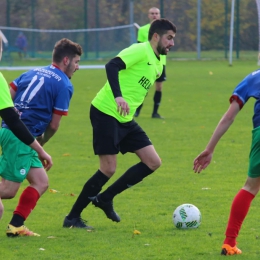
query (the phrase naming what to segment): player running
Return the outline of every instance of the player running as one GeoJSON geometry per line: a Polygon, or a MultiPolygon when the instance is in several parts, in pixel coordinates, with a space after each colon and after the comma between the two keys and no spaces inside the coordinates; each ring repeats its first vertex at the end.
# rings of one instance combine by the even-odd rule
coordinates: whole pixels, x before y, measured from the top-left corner
{"type": "MultiPolygon", "coordinates": [[[[73,92],[73,87],[70,79],[75,71],[79,69],[79,63],[82,50],[80,45],[65,38],[57,42],[54,47],[52,64],[46,67],[34,69],[24,73],[10,84],[10,91],[16,108],[22,120],[33,136],[35,136],[42,146],[55,134],[59,127],[61,117],[67,115],[70,102],[73,92]]],[[[3,154],[0,158],[0,175],[2,179],[0,186],[1,199],[9,199],[14,197],[25,178],[30,184],[22,193],[18,204],[14,212],[6,231],[7,236],[39,236],[24,226],[24,222],[34,208],[41,195],[48,189],[48,177],[38,157],[36,152],[16,138],[3,120],[0,132],[0,142],[3,154]]]]}
{"type": "Polygon", "coordinates": [[[147,135],[143,130],[133,119],[136,109],[143,101],[148,91],[155,81],[162,74],[163,66],[160,60],[160,54],[166,55],[174,44],[174,39],[176,32],[176,27],[169,20],[163,19],[158,19],[152,23],[149,32],[149,42],[134,44],[123,50],[113,59],[106,64],[106,71],[108,80],[104,86],[97,94],[92,103],[90,111],[90,117],[93,129],[93,143],[94,153],[99,156],[100,165],[97,171],[85,184],[80,194],[70,212],[65,218],[63,223],[63,227],[89,228],[81,217],[81,213],[86,206],[92,201],[95,206],[103,210],[107,217],[113,221],[119,222],[120,218],[113,208],[113,198],[118,194],[141,181],[155,171],[161,165],[161,161],[155,149],[147,135]],[[114,174],[116,170],[117,155],[120,151],[123,154],[130,152],[134,153],[139,157],[140,162],[130,168],[117,180],[102,193],[99,194],[103,186],[114,174]]]}
{"type": "Polygon", "coordinates": [[[223,255],[230,255],[241,254],[242,252],[236,245],[237,243],[236,238],[237,238],[243,222],[249,210],[252,201],[258,193],[260,188],[260,108],[260,70],[257,70],[246,76],[242,82],[235,88],[231,97],[230,98],[230,106],[218,124],[211,138],[204,151],[195,158],[194,163],[194,171],[199,173],[210,164],[214,150],[219,141],[229,128],[235,119],[238,113],[243,107],[250,97],[254,97],[256,101],[254,108],[253,125],[251,150],[250,152],[249,161],[248,176],[243,187],[236,195],[231,206],[230,214],[225,234],[226,236],[223,243],[221,253],[223,255]]]}

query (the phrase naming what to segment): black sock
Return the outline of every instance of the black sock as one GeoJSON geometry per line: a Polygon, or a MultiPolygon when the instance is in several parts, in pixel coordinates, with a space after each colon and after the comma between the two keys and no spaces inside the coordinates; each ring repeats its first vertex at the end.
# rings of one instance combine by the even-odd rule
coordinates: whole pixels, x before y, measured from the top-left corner
{"type": "Polygon", "coordinates": [[[155,91],[153,101],[154,99],[154,103],[153,114],[156,114],[158,111],[159,106],[161,101],[162,93],[161,91],[155,91]]]}
{"type": "Polygon", "coordinates": [[[21,216],[17,214],[14,214],[10,222],[10,224],[14,226],[15,227],[19,227],[23,225],[24,225],[24,221],[25,219],[21,216]]]}
{"type": "Polygon", "coordinates": [[[110,186],[102,193],[99,196],[100,200],[104,202],[106,202],[110,201],[118,194],[143,180],[143,179],[153,172],[147,165],[141,162],[137,164],[128,169],[123,175],[110,186]]]}
{"type": "Polygon", "coordinates": [[[141,109],[143,105],[142,103],[136,110],[136,113],[139,114],[141,109]]]}
{"type": "Polygon", "coordinates": [[[99,169],[85,184],[80,194],[67,217],[70,221],[73,218],[80,217],[80,215],[84,208],[91,202],[90,198],[96,196],[101,190],[103,186],[109,179],[106,175],[104,175],[99,169]]]}

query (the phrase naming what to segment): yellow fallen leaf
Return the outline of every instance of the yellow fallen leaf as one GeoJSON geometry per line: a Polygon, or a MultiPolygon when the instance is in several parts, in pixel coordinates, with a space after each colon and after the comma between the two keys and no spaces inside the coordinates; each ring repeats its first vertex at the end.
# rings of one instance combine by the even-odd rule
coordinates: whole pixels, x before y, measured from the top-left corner
{"type": "Polygon", "coordinates": [[[49,192],[53,193],[57,193],[58,191],[54,189],[49,189],[49,192]]]}
{"type": "Polygon", "coordinates": [[[65,154],[62,155],[64,156],[70,156],[70,154],[69,153],[65,153],[65,154]]]}
{"type": "Polygon", "coordinates": [[[142,234],[141,233],[141,232],[137,230],[135,230],[132,232],[136,235],[142,234]]]}
{"type": "Polygon", "coordinates": [[[209,75],[213,75],[213,72],[209,71],[209,75]]]}
{"type": "Polygon", "coordinates": [[[46,249],[42,248],[39,248],[39,250],[44,251],[46,249]]]}

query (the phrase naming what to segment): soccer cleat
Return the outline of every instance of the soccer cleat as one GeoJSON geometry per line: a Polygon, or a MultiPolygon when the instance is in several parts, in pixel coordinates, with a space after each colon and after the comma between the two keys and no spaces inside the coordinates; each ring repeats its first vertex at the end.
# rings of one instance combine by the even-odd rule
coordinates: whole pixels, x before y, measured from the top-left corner
{"type": "Polygon", "coordinates": [[[120,218],[116,212],[114,211],[113,207],[113,203],[112,201],[106,202],[106,203],[99,200],[98,197],[99,196],[93,197],[92,204],[99,208],[103,210],[107,217],[107,218],[111,219],[111,220],[116,222],[120,222],[120,218]]]}
{"type": "Polygon", "coordinates": [[[71,220],[68,219],[67,216],[66,216],[63,223],[63,227],[76,228],[84,228],[88,230],[92,230],[95,229],[91,226],[86,225],[87,221],[82,219],[83,218],[78,217],[71,220]]]}
{"type": "Polygon", "coordinates": [[[242,251],[238,248],[236,246],[232,247],[231,246],[227,244],[223,244],[221,252],[221,255],[231,255],[242,254],[242,251]]]}
{"type": "Polygon", "coordinates": [[[165,118],[161,116],[157,113],[153,113],[152,116],[152,118],[164,119],[165,118]]]}
{"type": "Polygon", "coordinates": [[[26,226],[23,225],[19,227],[14,227],[13,225],[9,224],[6,230],[6,234],[8,237],[25,236],[40,236],[39,234],[35,233],[34,232],[29,230],[26,226]]]}

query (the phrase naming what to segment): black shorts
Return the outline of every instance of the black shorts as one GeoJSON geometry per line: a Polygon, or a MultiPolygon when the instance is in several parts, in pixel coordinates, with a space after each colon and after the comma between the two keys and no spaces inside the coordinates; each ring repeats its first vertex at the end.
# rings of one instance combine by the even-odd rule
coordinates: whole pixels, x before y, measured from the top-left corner
{"type": "Polygon", "coordinates": [[[114,117],[108,115],[100,111],[91,104],[90,113],[90,118],[93,129],[93,147],[95,155],[112,155],[120,153],[124,154],[128,152],[135,152],[135,151],[152,144],[148,137],[141,127],[133,120],[129,122],[125,123],[121,123],[117,121],[114,117]]]}
{"type": "Polygon", "coordinates": [[[163,70],[161,75],[157,80],[156,78],[156,82],[161,82],[166,81],[166,67],[167,66],[163,65],[163,70]]]}

